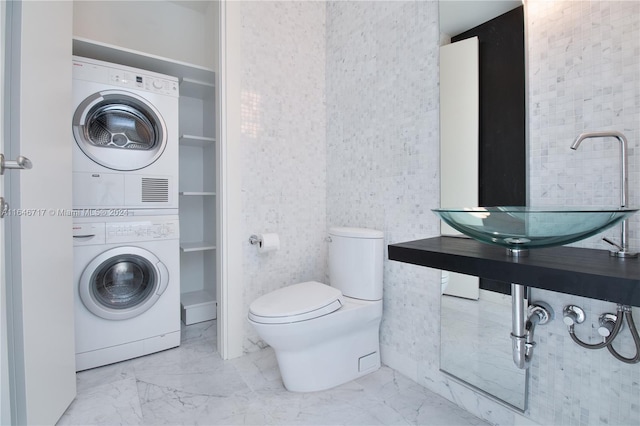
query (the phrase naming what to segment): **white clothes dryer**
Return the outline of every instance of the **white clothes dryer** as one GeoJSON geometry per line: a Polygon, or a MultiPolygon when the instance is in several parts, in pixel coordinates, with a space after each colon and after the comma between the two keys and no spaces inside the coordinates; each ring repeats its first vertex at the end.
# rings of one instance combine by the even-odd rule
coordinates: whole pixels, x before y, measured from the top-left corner
{"type": "Polygon", "coordinates": [[[76,371],[80,371],[128,359],[179,346],[180,339],[179,226],[178,216],[120,218],[98,221],[95,217],[76,218],[73,223],[76,371]]]}
{"type": "Polygon", "coordinates": [[[73,145],[73,208],[78,209],[101,209],[105,208],[140,209],[177,208],[178,152],[179,89],[178,78],[86,58],[73,57],[73,115],[72,130],[75,141],[73,145]]]}

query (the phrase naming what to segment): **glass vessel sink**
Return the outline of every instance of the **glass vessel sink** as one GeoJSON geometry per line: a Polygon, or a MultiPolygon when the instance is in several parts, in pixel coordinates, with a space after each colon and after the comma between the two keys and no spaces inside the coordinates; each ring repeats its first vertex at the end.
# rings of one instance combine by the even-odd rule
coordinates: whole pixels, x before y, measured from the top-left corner
{"type": "Polygon", "coordinates": [[[513,207],[482,207],[433,209],[434,213],[446,223],[463,234],[482,242],[507,248],[510,255],[525,255],[528,249],[558,246],[578,241],[597,234],[611,227],[637,212],[638,208],[606,208],[600,209],[592,207],[583,208],[529,207],[517,206],[513,207]]]}

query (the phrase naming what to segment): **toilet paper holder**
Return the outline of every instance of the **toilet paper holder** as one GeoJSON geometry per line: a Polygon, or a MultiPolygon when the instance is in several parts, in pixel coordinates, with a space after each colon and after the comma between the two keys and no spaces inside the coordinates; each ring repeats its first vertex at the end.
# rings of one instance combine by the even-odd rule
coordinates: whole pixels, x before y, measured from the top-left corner
{"type": "Polygon", "coordinates": [[[254,234],[250,236],[249,241],[251,245],[257,246],[259,253],[266,253],[276,251],[279,249],[280,245],[279,237],[277,233],[266,233],[264,234],[254,234]]]}

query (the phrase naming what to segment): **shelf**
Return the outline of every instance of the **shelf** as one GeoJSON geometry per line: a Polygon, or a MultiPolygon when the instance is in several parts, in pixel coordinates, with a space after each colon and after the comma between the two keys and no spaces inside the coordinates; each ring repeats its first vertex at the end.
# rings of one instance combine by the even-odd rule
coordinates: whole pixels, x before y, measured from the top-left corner
{"type": "Polygon", "coordinates": [[[204,147],[209,146],[215,143],[215,138],[209,137],[197,136],[184,134],[179,137],[179,142],[181,145],[199,147],[204,147]]]}
{"type": "Polygon", "coordinates": [[[183,253],[200,251],[215,250],[216,248],[215,244],[207,242],[200,241],[198,242],[180,242],[180,249],[183,253]]]}
{"type": "Polygon", "coordinates": [[[184,293],[182,293],[180,297],[181,298],[181,302],[184,307],[195,307],[204,304],[215,302],[215,298],[211,292],[203,290],[184,293]]]}
{"type": "Polygon", "coordinates": [[[505,254],[504,248],[491,246],[471,239],[452,237],[437,237],[388,245],[389,259],[407,263],[451,271],[505,282],[521,284],[536,288],[640,307],[640,261],[636,259],[621,259],[609,256],[609,251],[568,247],[556,247],[530,250],[527,257],[510,257],[505,254]]]}
{"type": "Polygon", "coordinates": [[[214,91],[215,87],[213,83],[209,82],[186,77],[180,79],[180,95],[183,96],[201,99],[209,99],[214,97],[214,91]]]}
{"type": "Polygon", "coordinates": [[[183,80],[203,82],[212,87],[215,80],[215,72],[211,69],[197,65],[191,64],[122,47],[83,38],[77,37],[73,39],[73,55],[104,61],[147,70],[176,77],[183,80]]]}
{"type": "Polygon", "coordinates": [[[185,196],[216,196],[215,192],[203,191],[197,192],[199,191],[182,191],[178,193],[180,194],[178,195],[185,196]]]}
{"type": "Polygon", "coordinates": [[[205,290],[201,290],[181,294],[181,319],[186,325],[216,319],[217,313],[217,303],[212,293],[205,290]]]}

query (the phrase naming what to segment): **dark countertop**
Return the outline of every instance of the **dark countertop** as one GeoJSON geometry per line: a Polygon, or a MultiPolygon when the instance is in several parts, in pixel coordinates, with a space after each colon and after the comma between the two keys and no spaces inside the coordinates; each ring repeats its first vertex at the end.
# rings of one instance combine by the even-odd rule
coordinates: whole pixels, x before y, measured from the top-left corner
{"type": "Polygon", "coordinates": [[[482,243],[472,239],[453,237],[436,237],[388,245],[389,259],[407,263],[451,271],[511,283],[523,284],[532,287],[635,306],[640,306],[640,259],[621,259],[609,256],[609,251],[568,247],[557,247],[541,249],[531,249],[527,257],[509,257],[506,253],[506,249],[482,243]]]}

